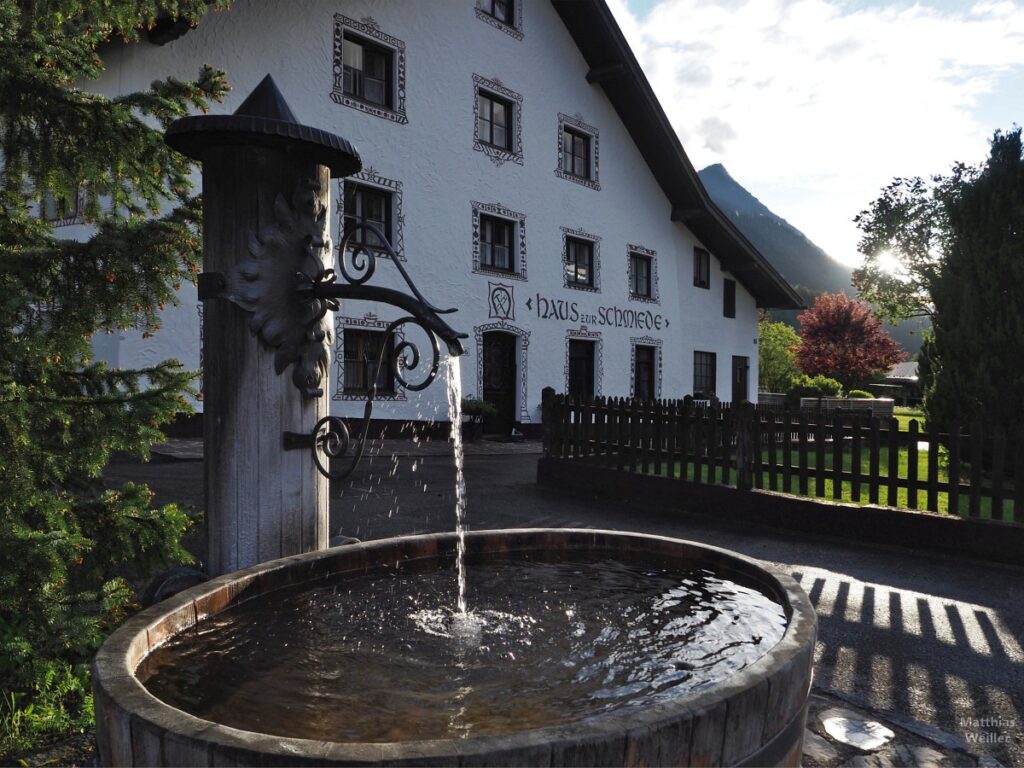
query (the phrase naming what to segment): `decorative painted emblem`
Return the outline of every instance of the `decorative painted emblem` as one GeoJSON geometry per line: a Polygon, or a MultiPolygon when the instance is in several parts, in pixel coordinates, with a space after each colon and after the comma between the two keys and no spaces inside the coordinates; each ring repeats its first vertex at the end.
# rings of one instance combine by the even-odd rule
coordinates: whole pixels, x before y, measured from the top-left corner
{"type": "Polygon", "coordinates": [[[489,313],[489,318],[503,320],[515,320],[514,286],[501,283],[489,282],[489,297],[488,301],[489,313]]]}

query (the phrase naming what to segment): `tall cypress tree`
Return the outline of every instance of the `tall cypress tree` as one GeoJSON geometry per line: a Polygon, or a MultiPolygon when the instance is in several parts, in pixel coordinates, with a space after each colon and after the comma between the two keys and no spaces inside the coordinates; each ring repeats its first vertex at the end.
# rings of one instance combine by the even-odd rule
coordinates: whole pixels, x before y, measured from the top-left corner
{"type": "Polygon", "coordinates": [[[994,134],[989,157],[978,176],[966,182],[947,204],[950,237],[944,267],[933,283],[934,338],[925,350],[926,407],[929,420],[944,426],[956,419],[963,424],[979,419],[988,430],[997,425],[1007,430],[1012,441],[1024,442],[1024,289],[1024,161],[1020,128],[1010,132],[994,134]]]}
{"type": "MultiPolygon", "coordinates": [[[[195,24],[207,8],[207,0],[0,0],[0,691],[16,708],[35,703],[57,730],[89,719],[86,664],[99,643],[133,606],[129,578],[142,577],[162,563],[187,559],[179,543],[189,521],[177,507],[152,508],[146,487],[105,488],[100,473],[115,449],[144,456],[164,425],[183,407],[192,375],[173,362],[141,370],[115,370],[91,360],[91,336],[131,326],[151,333],[158,326],[159,308],[174,300],[176,286],[198,272],[200,204],[190,193],[190,162],[165,147],[161,133],[170,121],[223,96],[227,88],[224,74],[205,66],[194,81],[160,80],[144,91],[108,99],[88,92],[88,83],[103,72],[102,53],[110,47],[136,41],[147,28],[168,17],[195,24]],[[62,202],[81,203],[80,215],[93,233],[86,241],[61,240],[39,211],[62,202]]],[[[24,734],[0,733],[0,756],[26,747],[24,734]]]]}

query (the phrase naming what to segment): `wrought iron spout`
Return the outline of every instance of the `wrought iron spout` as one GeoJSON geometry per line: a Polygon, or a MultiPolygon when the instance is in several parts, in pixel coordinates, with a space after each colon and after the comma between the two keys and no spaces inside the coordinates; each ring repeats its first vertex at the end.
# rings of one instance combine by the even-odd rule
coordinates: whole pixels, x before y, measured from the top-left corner
{"type": "Polygon", "coordinates": [[[468,337],[467,333],[460,333],[451,328],[440,316],[438,310],[430,305],[415,298],[394,289],[379,286],[357,285],[326,281],[312,285],[312,294],[315,298],[326,299],[346,299],[371,301],[386,304],[400,308],[416,319],[417,324],[439,337],[445,344],[450,355],[460,357],[465,351],[460,340],[468,337]]]}
{"type": "MultiPolygon", "coordinates": [[[[440,315],[453,313],[457,309],[440,309],[428,302],[416,286],[382,232],[372,224],[357,224],[348,230],[339,249],[337,271],[318,268],[320,263],[311,252],[307,263],[313,268],[297,271],[299,305],[317,309],[306,321],[306,337],[319,336],[319,323],[329,309],[338,310],[341,299],[378,302],[398,308],[409,314],[391,322],[384,333],[384,339],[393,340],[395,331],[406,324],[416,325],[424,331],[429,341],[431,356],[426,377],[420,382],[408,382],[406,373],[419,367],[421,360],[419,348],[406,338],[394,345],[394,354],[391,359],[391,374],[404,389],[422,391],[436,379],[440,365],[439,339],[444,342],[450,356],[461,356],[465,351],[461,341],[469,336],[451,328],[440,315]],[[386,287],[367,284],[376,269],[378,255],[387,254],[409,288],[409,293],[386,287]],[[360,233],[371,233],[379,244],[371,248],[359,237],[360,233]],[[340,273],[343,282],[336,281],[340,273]]],[[[316,424],[311,435],[285,435],[286,448],[310,448],[318,471],[332,479],[344,479],[356,469],[364,453],[377,387],[376,383],[385,363],[387,345],[382,345],[354,446],[349,428],[343,419],[333,416],[324,417],[316,424]],[[339,471],[330,471],[330,460],[343,458],[354,448],[347,466],[339,471]],[[321,451],[327,460],[322,462],[321,451]]],[[[324,243],[310,239],[310,245],[320,248],[324,243]]]]}
{"type": "Polygon", "coordinates": [[[336,275],[329,270],[317,287],[319,296],[326,298],[350,298],[377,301],[399,307],[414,316],[421,325],[438,336],[445,342],[450,355],[459,356],[465,352],[460,339],[468,338],[468,334],[455,332],[439,315],[455,313],[456,308],[440,309],[426,300],[413,281],[382,231],[373,224],[360,223],[348,228],[338,252],[338,271],[344,279],[344,283],[335,285],[336,275]],[[411,296],[392,289],[365,285],[376,271],[378,253],[386,254],[409,288],[411,296]],[[372,246],[366,244],[366,235],[372,235],[380,245],[372,246]]]}

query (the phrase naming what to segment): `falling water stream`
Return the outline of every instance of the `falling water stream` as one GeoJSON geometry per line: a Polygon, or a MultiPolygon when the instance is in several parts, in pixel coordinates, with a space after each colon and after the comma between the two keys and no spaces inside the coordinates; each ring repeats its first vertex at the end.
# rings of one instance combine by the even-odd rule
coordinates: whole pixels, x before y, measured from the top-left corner
{"type": "Polygon", "coordinates": [[[464,477],[464,453],[461,424],[462,420],[462,389],[459,356],[449,356],[446,368],[446,386],[450,420],[451,424],[450,437],[453,446],[456,475],[455,482],[455,507],[457,542],[457,576],[458,582],[457,605],[458,616],[465,623],[468,613],[466,599],[465,536],[466,487],[464,477]]]}

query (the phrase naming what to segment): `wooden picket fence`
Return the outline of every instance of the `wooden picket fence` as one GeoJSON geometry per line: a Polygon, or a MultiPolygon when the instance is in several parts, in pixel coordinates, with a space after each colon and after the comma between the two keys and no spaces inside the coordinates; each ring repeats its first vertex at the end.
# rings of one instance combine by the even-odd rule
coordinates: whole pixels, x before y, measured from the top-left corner
{"type": "Polygon", "coordinates": [[[546,456],[589,463],[617,471],[662,475],[692,482],[729,485],[745,490],[753,488],[855,503],[867,503],[1024,523],[1024,450],[1017,449],[1024,441],[1009,441],[1000,429],[986,435],[979,426],[925,432],[915,420],[902,432],[896,420],[852,412],[762,408],[751,405],[702,405],[689,399],[642,401],[626,398],[602,398],[580,401],[547,390],[542,404],[546,456]]]}

